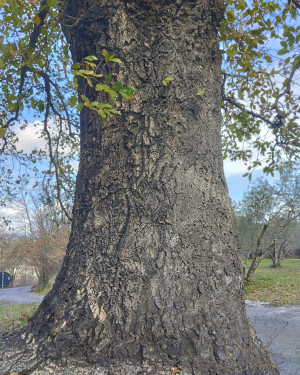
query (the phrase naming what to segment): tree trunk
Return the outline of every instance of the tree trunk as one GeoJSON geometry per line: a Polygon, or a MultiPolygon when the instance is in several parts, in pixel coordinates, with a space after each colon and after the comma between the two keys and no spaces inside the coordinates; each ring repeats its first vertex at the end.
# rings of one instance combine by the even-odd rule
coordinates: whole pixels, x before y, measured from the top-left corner
{"type": "MultiPolygon", "coordinates": [[[[53,289],[43,302],[22,336],[27,343],[27,353],[18,355],[18,365],[11,365],[11,351],[6,351],[6,365],[0,364],[1,371],[44,368],[49,362],[64,365],[78,363],[93,364],[95,372],[107,375],[167,374],[171,367],[181,368],[183,374],[278,374],[249,327],[243,300],[243,287],[234,220],[223,171],[220,132],[221,77],[220,72],[221,57],[218,46],[216,29],[223,14],[223,1],[168,0],[102,0],[68,0],[65,5],[65,23],[81,20],[65,30],[75,62],[93,54],[100,58],[104,48],[123,60],[121,68],[112,64],[113,76],[137,88],[133,101],[122,103],[122,115],[103,122],[100,117],[85,108],[81,115],[81,159],[77,182],[72,233],[66,257],[53,289]],[[165,87],[161,81],[168,76],[175,79],[165,87]],[[196,96],[197,90],[205,90],[202,96],[196,96]]],[[[93,93],[80,81],[79,92],[93,93]]]]}
{"type": "Polygon", "coordinates": [[[261,243],[268,228],[270,222],[269,222],[265,224],[264,225],[257,240],[257,242],[255,250],[253,255],[252,260],[246,275],[246,280],[250,282],[255,271],[264,257],[265,257],[265,253],[262,251],[261,247],[261,243]]]}
{"type": "Polygon", "coordinates": [[[280,244],[278,244],[278,240],[274,238],[273,243],[273,254],[272,259],[273,263],[272,267],[274,267],[276,268],[281,266],[281,259],[284,252],[282,249],[284,248],[285,244],[286,243],[280,244]]]}

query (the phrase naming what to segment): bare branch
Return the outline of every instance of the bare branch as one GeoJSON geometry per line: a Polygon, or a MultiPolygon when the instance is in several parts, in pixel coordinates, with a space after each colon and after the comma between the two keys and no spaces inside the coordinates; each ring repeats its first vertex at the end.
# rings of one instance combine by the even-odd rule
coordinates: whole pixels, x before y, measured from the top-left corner
{"type": "Polygon", "coordinates": [[[56,185],[57,193],[57,198],[61,207],[62,210],[70,222],[72,219],[69,215],[62,201],[61,196],[61,187],[59,181],[59,168],[58,163],[53,152],[52,141],[51,135],[48,128],[48,118],[49,118],[51,102],[52,102],[51,97],[50,81],[48,75],[44,74],[43,76],[45,84],[45,90],[47,98],[47,102],[45,114],[44,125],[44,130],[47,136],[49,151],[49,156],[51,161],[54,166],[55,170],[56,185]]]}
{"type": "Polygon", "coordinates": [[[279,107],[279,101],[281,97],[290,92],[292,80],[296,72],[300,67],[300,56],[298,56],[298,60],[297,64],[295,64],[294,68],[293,68],[289,77],[288,80],[286,87],[276,98],[273,109],[277,109],[276,110],[278,114],[277,117],[279,116],[282,118],[287,117],[287,114],[283,114],[285,113],[281,111],[279,107]]]}

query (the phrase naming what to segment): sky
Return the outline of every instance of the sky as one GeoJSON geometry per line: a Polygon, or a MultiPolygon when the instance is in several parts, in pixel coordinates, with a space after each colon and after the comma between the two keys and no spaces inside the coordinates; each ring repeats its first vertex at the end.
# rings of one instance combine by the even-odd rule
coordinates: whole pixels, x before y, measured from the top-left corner
{"type": "MultiPolygon", "coordinates": [[[[228,160],[224,160],[224,167],[225,175],[229,191],[229,195],[232,201],[237,201],[242,200],[245,192],[249,186],[250,182],[248,177],[243,177],[244,173],[248,172],[247,168],[244,163],[239,161],[235,162],[232,162],[228,160]]],[[[274,178],[270,175],[266,175],[262,170],[257,170],[253,172],[251,182],[253,182],[257,179],[261,177],[266,178],[271,184],[276,178],[276,172],[274,178]]]]}
{"type": "MultiPolygon", "coordinates": [[[[224,169],[229,191],[230,198],[234,201],[238,201],[243,199],[243,196],[250,184],[248,177],[243,177],[243,174],[247,172],[247,166],[241,161],[231,161],[227,159],[224,162],[224,169]]],[[[45,141],[37,136],[36,134],[41,124],[35,127],[33,123],[29,123],[25,130],[18,129],[18,133],[19,141],[18,148],[26,152],[30,152],[34,147],[42,148],[46,147],[45,141]]],[[[20,216],[17,208],[10,205],[9,206],[0,208],[0,216],[13,219],[13,217],[20,216]]],[[[263,173],[261,169],[253,172],[252,181],[254,181],[260,177],[266,177],[271,184],[274,178],[263,173]]]]}
{"type": "MultiPolygon", "coordinates": [[[[237,201],[242,199],[243,195],[250,183],[248,177],[243,177],[243,174],[247,172],[247,166],[241,161],[231,161],[228,159],[224,159],[224,169],[227,182],[229,190],[229,195],[233,201],[237,201]]],[[[37,138],[36,134],[37,128],[36,129],[31,122],[25,129],[18,132],[20,141],[19,148],[24,150],[25,152],[29,152],[33,145],[36,146],[45,147],[45,142],[41,138],[37,138]]],[[[260,177],[265,177],[271,181],[275,179],[270,176],[266,176],[261,170],[253,171],[252,181],[254,181],[260,177]]]]}

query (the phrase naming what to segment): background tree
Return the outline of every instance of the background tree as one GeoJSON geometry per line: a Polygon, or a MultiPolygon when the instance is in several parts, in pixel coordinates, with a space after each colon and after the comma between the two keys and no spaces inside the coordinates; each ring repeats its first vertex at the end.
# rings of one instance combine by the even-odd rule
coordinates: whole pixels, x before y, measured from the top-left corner
{"type": "Polygon", "coordinates": [[[18,277],[20,273],[21,267],[23,266],[24,262],[22,258],[16,250],[18,243],[18,239],[13,235],[8,233],[4,230],[1,230],[0,235],[0,272],[8,272],[11,276],[11,282],[9,286],[14,286],[15,281],[18,277]]]}
{"type": "MultiPolygon", "coordinates": [[[[19,40],[15,49],[7,39],[3,83],[9,85],[3,90],[5,107],[11,102],[11,116],[3,122],[2,131],[5,150],[13,122],[19,118],[23,96],[25,104],[33,95],[35,104],[39,88],[45,97],[43,111],[50,158],[53,164],[58,199],[64,182],[60,177],[61,157],[53,151],[49,127],[49,117],[55,114],[54,92],[63,111],[66,96],[59,95],[59,87],[53,84],[48,38],[52,31],[59,32],[58,15],[75,63],[72,69],[79,79],[74,82],[79,94],[81,148],[71,237],[62,269],[53,288],[21,337],[28,344],[3,351],[0,368],[4,373],[12,370],[31,372],[38,367],[45,369],[45,361],[65,366],[67,362],[95,365],[101,373],[148,373],[165,374],[171,366],[177,370],[181,365],[184,373],[225,373],[240,374],[241,367],[245,374],[278,373],[248,326],[243,299],[243,292],[233,215],[223,172],[220,134],[221,112],[221,56],[219,51],[217,30],[223,17],[225,2],[180,1],[65,1],[60,2],[58,11],[53,1],[13,5],[8,1],[3,22],[9,21],[10,11],[19,16],[8,29],[8,38],[19,40]],[[132,82],[137,91],[132,101],[132,88],[126,84],[132,82]],[[36,83],[37,90],[30,91],[31,80],[36,83]],[[17,96],[13,93],[11,83],[18,88],[17,96]],[[15,69],[7,76],[6,68],[11,66],[15,69]],[[122,114],[116,113],[122,104],[122,114]],[[29,90],[24,89],[28,81],[29,90]],[[114,56],[115,52],[122,64],[114,56]]],[[[77,100],[69,96],[72,107],[77,100]]],[[[58,57],[68,57],[67,51],[58,57]]]]}
{"type": "Polygon", "coordinates": [[[11,230],[15,234],[16,242],[14,253],[29,267],[33,267],[38,278],[39,288],[43,289],[48,283],[51,277],[55,276],[59,271],[66,249],[69,236],[70,224],[64,220],[64,214],[60,208],[59,202],[52,202],[49,198],[47,190],[40,190],[38,195],[34,195],[26,190],[22,183],[19,184],[19,200],[14,202],[13,206],[15,213],[11,230]]]}
{"type": "Polygon", "coordinates": [[[290,258],[291,257],[299,258],[300,256],[300,250],[299,252],[300,246],[300,225],[299,220],[298,220],[293,223],[293,229],[291,235],[292,248],[289,254],[290,258]]]}
{"type": "Polygon", "coordinates": [[[288,169],[283,169],[280,175],[280,179],[272,186],[265,179],[260,179],[255,182],[246,193],[243,200],[236,206],[238,231],[242,250],[245,257],[243,270],[245,276],[248,281],[250,280],[257,267],[263,258],[269,256],[273,259],[273,267],[280,266],[280,261],[284,255],[289,249],[290,236],[293,230],[294,224],[300,214],[299,197],[300,199],[300,177],[297,171],[292,171],[288,169]],[[251,262],[246,274],[246,264],[251,257],[251,262]]]}
{"type": "Polygon", "coordinates": [[[269,245],[267,249],[267,256],[272,259],[272,266],[277,267],[281,266],[281,260],[285,257],[293,255],[295,256],[295,251],[297,244],[293,235],[295,230],[297,227],[297,223],[294,218],[291,222],[285,217],[279,218],[270,226],[270,230],[268,234],[269,239],[268,243],[269,245]]]}
{"type": "Polygon", "coordinates": [[[59,228],[55,225],[51,229],[45,230],[45,228],[41,227],[34,233],[34,237],[29,238],[27,237],[20,238],[15,252],[25,261],[27,265],[34,268],[38,279],[38,287],[42,290],[49,282],[52,277],[56,276],[61,266],[65,253],[69,235],[67,226],[59,228]]]}

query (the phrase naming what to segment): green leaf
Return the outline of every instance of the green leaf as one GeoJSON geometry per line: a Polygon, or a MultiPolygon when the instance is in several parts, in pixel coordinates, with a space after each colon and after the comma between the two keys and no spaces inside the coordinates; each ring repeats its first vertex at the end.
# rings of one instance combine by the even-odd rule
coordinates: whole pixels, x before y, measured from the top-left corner
{"type": "Polygon", "coordinates": [[[87,82],[90,87],[94,87],[93,86],[91,79],[87,76],[85,77],[87,81],[87,82]]]}
{"type": "Polygon", "coordinates": [[[237,44],[234,44],[228,48],[226,52],[229,57],[234,57],[236,54],[237,56],[238,48],[237,44]]]}
{"type": "Polygon", "coordinates": [[[102,54],[105,60],[105,62],[108,62],[109,60],[109,55],[107,51],[105,49],[104,51],[103,49],[102,54]]]}
{"type": "Polygon", "coordinates": [[[105,118],[106,116],[106,114],[103,109],[101,110],[99,110],[98,113],[102,118],[105,118]]]}
{"type": "Polygon", "coordinates": [[[90,102],[89,98],[84,95],[81,95],[81,98],[86,102],[90,102]]]}
{"type": "Polygon", "coordinates": [[[95,73],[91,70],[87,70],[82,69],[78,70],[78,72],[79,73],[84,77],[86,75],[88,75],[93,76],[94,74],[95,73]]]}
{"type": "Polygon", "coordinates": [[[104,58],[106,63],[108,62],[112,62],[121,63],[121,60],[117,58],[115,58],[115,54],[109,55],[107,51],[103,49],[102,54],[104,58]]]}
{"type": "Polygon", "coordinates": [[[120,115],[121,113],[121,112],[115,109],[112,109],[110,112],[114,114],[116,114],[120,115]]]}
{"type": "Polygon", "coordinates": [[[81,66],[81,64],[79,63],[74,63],[71,65],[71,69],[74,70],[79,70],[81,66]]]}
{"type": "Polygon", "coordinates": [[[112,101],[115,103],[117,103],[116,102],[115,98],[119,95],[116,92],[107,85],[97,84],[95,88],[97,92],[98,91],[103,91],[107,93],[112,101]]]}
{"type": "Polygon", "coordinates": [[[44,108],[44,103],[41,99],[38,103],[38,108],[39,112],[43,113],[42,112],[44,111],[45,107],[44,108]]]}
{"type": "Polygon", "coordinates": [[[121,63],[121,60],[118,58],[112,58],[108,61],[116,62],[117,63],[121,63]]]}
{"type": "Polygon", "coordinates": [[[287,48],[287,42],[285,40],[281,40],[283,41],[280,41],[281,46],[285,48],[286,50],[287,48]]]}
{"type": "Polygon", "coordinates": [[[237,6],[236,4],[236,8],[240,10],[244,10],[247,6],[247,3],[243,0],[239,0],[237,6]]]}
{"type": "Polygon", "coordinates": [[[6,134],[7,128],[0,128],[0,138],[4,138],[5,134],[6,134]]]}
{"type": "Polygon", "coordinates": [[[110,83],[112,79],[112,75],[111,72],[109,72],[106,79],[106,84],[109,84],[110,83]]]}
{"type": "Polygon", "coordinates": [[[79,112],[83,109],[84,105],[81,101],[79,104],[78,102],[77,108],[78,113],[79,112]]]}
{"type": "Polygon", "coordinates": [[[123,87],[123,83],[121,82],[115,82],[112,87],[112,89],[116,91],[117,92],[119,92],[123,87]]]}
{"type": "Polygon", "coordinates": [[[37,104],[36,100],[35,100],[32,96],[30,100],[31,102],[31,106],[34,110],[35,109],[37,104]]]}
{"type": "Polygon", "coordinates": [[[75,96],[71,96],[69,100],[69,103],[71,107],[74,107],[76,105],[77,101],[77,97],[75,96]]]}
{"type": "Polygon", "coordinates": [[[235,15],[233,10],[232,9],[230,10],[226,13],[226,22],[229,24],[233,22],[234,22],[235,18],[235,15]]]}
{"type": "Polygon", "coordinates": [[[11,113],[14,113],[12,112],[16,111],[17,107],[17,102],[9,102],[8,104],[8,108],[11,113]]]}
{"type": "Polygon", "coordinates": [[[277,52],[279,56],[280,55],[283,55],[289,53],[289,50],[284,48],[282,49],[277,52]]]}
{"type": "MultiPolygon", "coordinates": [[[[28,22],[28,24],[24,26],[24,29],[23,27],[22,32],[25,32],[33,28],[33,23],[32,22],[28,22]]],[[[1,7],[1,3],[0,5],[1,7]]]]}
{"type": "Polygon", "coordinates": [[[167,86],[168,82],[175,80],[174,79],[170,77],[165,77],[167,78],[164,78],[162,82],[164,86],[167,86]]]}
{"type": "Polygon", "coordinates": [[[135,92],[135,88],[128,86],[123,88],[119,91],[122,97],[128,100],[132,100],[132,94],[135,92]]]}
{"type": "Polygon", "coordinates": [[[271,56],[267,55],[265,55],[264,58],[268,63],[272,63],[272,61],[273,61],[271,56]]]}
{"type": "Polygon", "coordinates": [[[52,8],[55,8],[57,5],[57,0],[47,0],[47,5],[52,8]]]}
{"type": "Polygon", "coordinates": [[[97,57],[93,56],[88,56],[84,58],[84,60],[91,61],[96,61],[99,59],[97,57]]]}
{"type": "Polygon", "coordinates": [[[203,89],[199,90],[198,90],[196,94],[198,96],[202,96],[205,92],[205,90],[203,89]]]}

